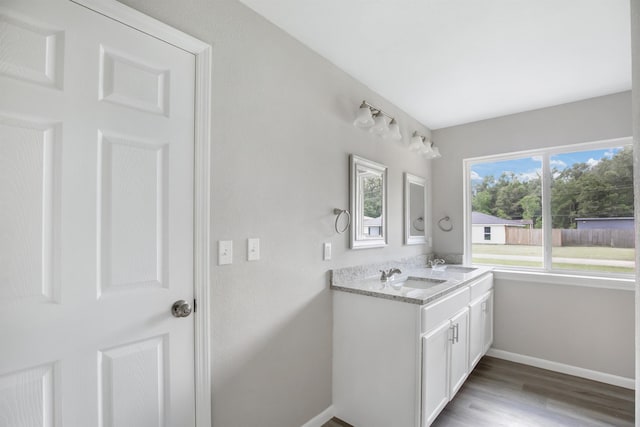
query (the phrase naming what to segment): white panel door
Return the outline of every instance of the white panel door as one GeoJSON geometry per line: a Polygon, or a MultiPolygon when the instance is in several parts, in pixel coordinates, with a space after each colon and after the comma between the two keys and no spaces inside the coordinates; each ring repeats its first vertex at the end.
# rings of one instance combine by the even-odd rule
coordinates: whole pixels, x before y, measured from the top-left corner
{"type": "Polygon", "coordinates": [[[180,319],[170,315],[173,302],[182,299],[193,304],[193,232],[194,56],[66,0],[3,0],[0,4],[0,344],[0,426],[23,427],[109,427],[194,426],[194,315],[180,319]]]}

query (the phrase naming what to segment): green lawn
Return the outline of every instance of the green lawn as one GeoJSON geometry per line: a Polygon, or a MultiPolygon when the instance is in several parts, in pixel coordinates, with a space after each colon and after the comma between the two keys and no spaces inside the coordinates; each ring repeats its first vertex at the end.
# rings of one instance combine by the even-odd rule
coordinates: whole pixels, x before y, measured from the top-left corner
{"type": "Polygon", "coordinates": [[[473,253],[505,255],[541,256],[542,256],[542,246],[514,245],[505,245],[473,244],[472,249],[473,253]]]}
{"type": "Polygon", "coordinates": [[[612,266],[589,265],[587,264],[573,264],[557,263],[553,263],[553,268],[556,269],[568,270],[585,271],[597,271],[601,272],[624,273],[635,273],[635,268],[612,266]]]}
{"type": "MultiPolygon", "coordinates": [[[[632,268],[612,266],[605,266],[581,264],[553,263],[553,268],[561,270],[590,271],[595,271],[617,273],[634,273],[635,270],[632,268]]],[[[473,264],[483,265],[504,266],[535,267],[539,268],[543,267],[542,262],[529,261],[509,260],[482,258],[473,258],[473,264]]]]}
{"type": "Polygon", "coordinates": [[[529,261],[511,260],[498,259],[482,258],[473,258],[472,261],[473,264],[490,265],[514,266],[533,267],[542,267],[542,262],[529,261]]]}
{"type": "MultiPolygon", "coordinates": [[[[590,247],[553,247],[553,256],[559,257],[570,258],[599,259],[609,259],[631,261],[635,260],[635,250],[631,248],[590,247]]],[[[512,245],[497,245],[473,244],[473,253],[504,255],[538,256],[542,257],[542,246],[512,245]]]]}
{"type": "MultiPolygon", "coordinates": [[[[496,255],[494,257],[473,257],[472,262],[476,264],[531,267],[541,268],[543,252],[541,246],[512,245],[497,245],[475,244],[472,249],[474,254],[496,255]],[[501,259],[500,255],[516,256],[536,257],[541,260],[523,260],[501,259]]],[[[635,248],[584,247],[553,247],[553,257],[593,260],[635,261],[635,248]]],[[[561,263],[553,262],[553,269],[585,271],[595,271],[617,273],[634,273],[634,268],[622,266],[600,265],[585,263],[561,263]]]]}

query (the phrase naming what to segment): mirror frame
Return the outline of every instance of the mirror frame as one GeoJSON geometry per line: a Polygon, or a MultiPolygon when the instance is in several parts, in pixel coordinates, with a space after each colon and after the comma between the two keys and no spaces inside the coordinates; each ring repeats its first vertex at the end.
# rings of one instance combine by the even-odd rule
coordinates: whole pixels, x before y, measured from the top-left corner
{"type": "Polygon", "coordinates": [[[427,240],[429,219],[427,212],[427,198],[428,194],[427,189],[427,179],[405,172],[404,175],[404,202],[405,245],[427,244],[427,240]],[[412,224],[410,216],[411,209],[411,193],[410,188],[412,184],[421,186],[423,189],[423,209],[424,213],[423,216],[424,228],[423,235],[411,235],[411,226],[412,224]]]}
{"type": "Polygon", "coordinates": [[[381,247],[386,247],[388,243],[387,208],[387,166],[366,159],[353,154],[350,157],[350,208],[352,215],[351,234],[351,249],[357,249],[381,247]],[[358,169],[365,169],[381,175],[382,179],[382,235],[374,238],[359,238],[357,231],[361,221],[361,215],[357,211],[358,204],[357,195],[359,190],[357,173],[358,169]]]}

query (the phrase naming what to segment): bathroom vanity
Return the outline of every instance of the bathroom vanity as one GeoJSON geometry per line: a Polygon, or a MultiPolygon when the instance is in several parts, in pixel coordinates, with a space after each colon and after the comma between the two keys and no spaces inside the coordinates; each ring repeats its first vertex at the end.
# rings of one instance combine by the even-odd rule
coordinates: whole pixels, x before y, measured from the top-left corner
{"type": "Polygon", "coordinates": [[[334,309],[333,344],[333,401],[336,417],[356,426],[377,427],[421,427],[430,425],[444,407],[454,396],[476,364],[489,348],[493,339],[493,275],[489,269],[449,266],[445,272],[435,272],[428,268],[417,268],[409,271],[389,283],[381,283],[378,277],[342,282],[332,277],[334,309]]]}

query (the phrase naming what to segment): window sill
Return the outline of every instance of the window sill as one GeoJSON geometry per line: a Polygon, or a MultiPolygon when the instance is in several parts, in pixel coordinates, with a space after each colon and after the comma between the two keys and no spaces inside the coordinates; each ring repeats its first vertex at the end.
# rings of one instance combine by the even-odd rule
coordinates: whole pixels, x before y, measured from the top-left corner
{"type": "Polygon", "coordinates": [[[626,277],[617,277],[591,276],[575,274],[566,274],[543,272],[503,269],[494,267],[494,278],[501,280],[513,280],[547,284],[586,287],[592,288],[609,289],[631,291],[635,291],[635,280],[632,276],[626,277]]]}

